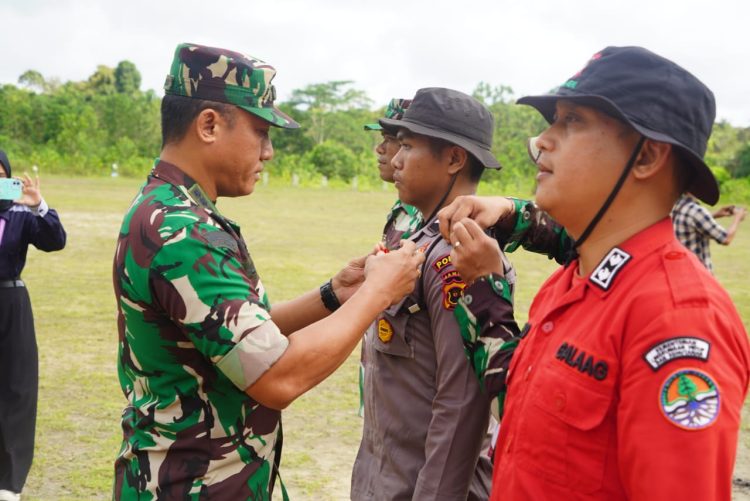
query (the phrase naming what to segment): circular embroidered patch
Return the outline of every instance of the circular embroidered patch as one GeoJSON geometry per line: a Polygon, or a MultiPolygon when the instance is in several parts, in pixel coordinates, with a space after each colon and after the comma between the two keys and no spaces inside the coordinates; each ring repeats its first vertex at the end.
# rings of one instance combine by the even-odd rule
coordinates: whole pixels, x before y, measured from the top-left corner
{"type": "Polygon", "coordinates": [[[391,341],[393,334],[393,329],[389,321],[382,317],[378,322],[378,336],[380,340],[384,343],[388,343],[391,341]]]}
{"type": "Polygon", "coordinates": [[[720,398],[719,389],[711,378],[704,372],[694,369],[681,369],[671,374],[664,382],[660,394],[660,407],[664,415],[672,424],[687,430],[700,430],[712,425],[717,419],[720,409],[720,398]]]}

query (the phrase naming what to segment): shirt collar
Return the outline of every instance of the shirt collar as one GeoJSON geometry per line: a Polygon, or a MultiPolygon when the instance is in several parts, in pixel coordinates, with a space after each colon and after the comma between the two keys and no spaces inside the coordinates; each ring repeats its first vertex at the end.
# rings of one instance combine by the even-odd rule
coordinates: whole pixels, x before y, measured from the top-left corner
{"type": "Polygon", "coordinates": [[[412,235],[409,239],[416,241],[420,239],[423,236],[427,238],[433,238],[439,235],[439,221],[436,216],[433,219],[427,222],[416,231],[412,235]]]}
{"type": "Polygon", "coordinates": [[[674,232],[671,219],[667,217],[643,230],[609,251],[588,277],[588,286],[602,296],[616,287],[620,271],[626,269],[629,263],[641,259],[674,240],[674,232]]]}
{"type": "Polygon", "coordinates": [[[219,214],[214,202],[211,201],[197,182],[191,177],[177,166],[157,158],[156,163],[151,173],[151,176],[177,187],[197,205],[212,212],[219,214]]]}

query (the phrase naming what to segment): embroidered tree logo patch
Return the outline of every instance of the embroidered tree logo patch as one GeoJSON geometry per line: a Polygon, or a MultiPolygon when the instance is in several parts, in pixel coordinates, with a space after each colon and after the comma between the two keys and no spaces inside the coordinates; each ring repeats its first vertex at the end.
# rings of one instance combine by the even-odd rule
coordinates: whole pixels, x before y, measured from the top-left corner
{"type": "Polygon", "coordinates": [[[711,378],[703,372],[693,369],[681,369],[670,375],[665,381],[662,387],[660,397],[660,407],[666,418],[676,426],[689,430],[697,430],[705,428],[713,424],[718,416],[720,408],[720,397],[718,388],[711,378]]]}

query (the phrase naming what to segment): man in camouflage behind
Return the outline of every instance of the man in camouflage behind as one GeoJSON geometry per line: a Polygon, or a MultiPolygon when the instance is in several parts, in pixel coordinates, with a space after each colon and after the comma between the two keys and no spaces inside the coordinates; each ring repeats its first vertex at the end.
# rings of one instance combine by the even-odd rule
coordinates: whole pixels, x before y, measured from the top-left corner
{"type": "MultiPolygon", "coordinates": [[[[384,249],[395,250],[399,248],[401,239],[409,237],[419,228],[423,221],[422,213],[415,207],[404,203],[397,199],[388,214],[381,239],[381,244],[384,249]]],[[[397,130],[390,128],[384,128],[379,122],[364,125],[364,130],[373,131],[380,131],[382,139],[375,148],[378,163],[379,175],[384,182],[393,183],[394,166],[390,162],[401,147],[396,137],[397,130]]],[[[402,118],[411,101],[410,99],[394,98],[388,103],[383,118],[398,120],[402,118]]],[[[362,343],[359,376],[360,404],[358,415],[363,417],[364,411],[364,382],[366,370],[366,352],[364,344],[368,340],[364,337],[362,343]]]]}
{"type": "Polygon", "coordinates": [[[412,243],[395,252],[353,260],[328,283],[293,300],[271,307],[238,226],[219,213],[215,204],[218,196],[243,196],[252,192],[265,162],[274,156],[268,133],[271,125],[290,129],[299,126],[274,106],[273,66],[237,52],[189,44],[178,45],[162,100],[162,154],[125,217],[119,235],[113,270],[119,330],[118,376],[128,403],[122,415],[123,443],[115,465],[114,499],[198,499],[265,500],[271,497],[279,461],[281,440],[280,410],[328,376],[345,360],[377,313],[412,290],[423,257],[412,243]]]}
{"type": "MultiPolygon", "coordinates": [[[[408,238],[421,226],[423,219],[421,212],[415,207],[397,200],[388,214],[382,237],[382,242],[385,248],[392,250],[399,249],[401,238],[408,238]]],[[[393,183],[394,166],[390,162],[401,147],[396,137],[397,130],[389,127],[383,127],[379,122],[363,126],[365,130],[381,131],[382,140],[376,147],[379,173],[382,180],[388,183],[393,183]]],[[[403,99],[393,98],[388,104],[384,115],[386,119],[400,120],[411,103],[411,99],[403,99]]]]}

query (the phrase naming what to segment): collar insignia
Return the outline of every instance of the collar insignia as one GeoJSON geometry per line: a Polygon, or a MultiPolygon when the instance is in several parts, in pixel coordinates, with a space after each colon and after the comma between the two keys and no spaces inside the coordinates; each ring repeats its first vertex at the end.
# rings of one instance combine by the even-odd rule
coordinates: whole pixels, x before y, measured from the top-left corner
{"type": "Polygon", "coordinates": [[[616,247],[609,252],[592,273],[589,279],[593,284],[606,291],[610,288],[616,275],[632,257],[626,252],[616,247]]]}

